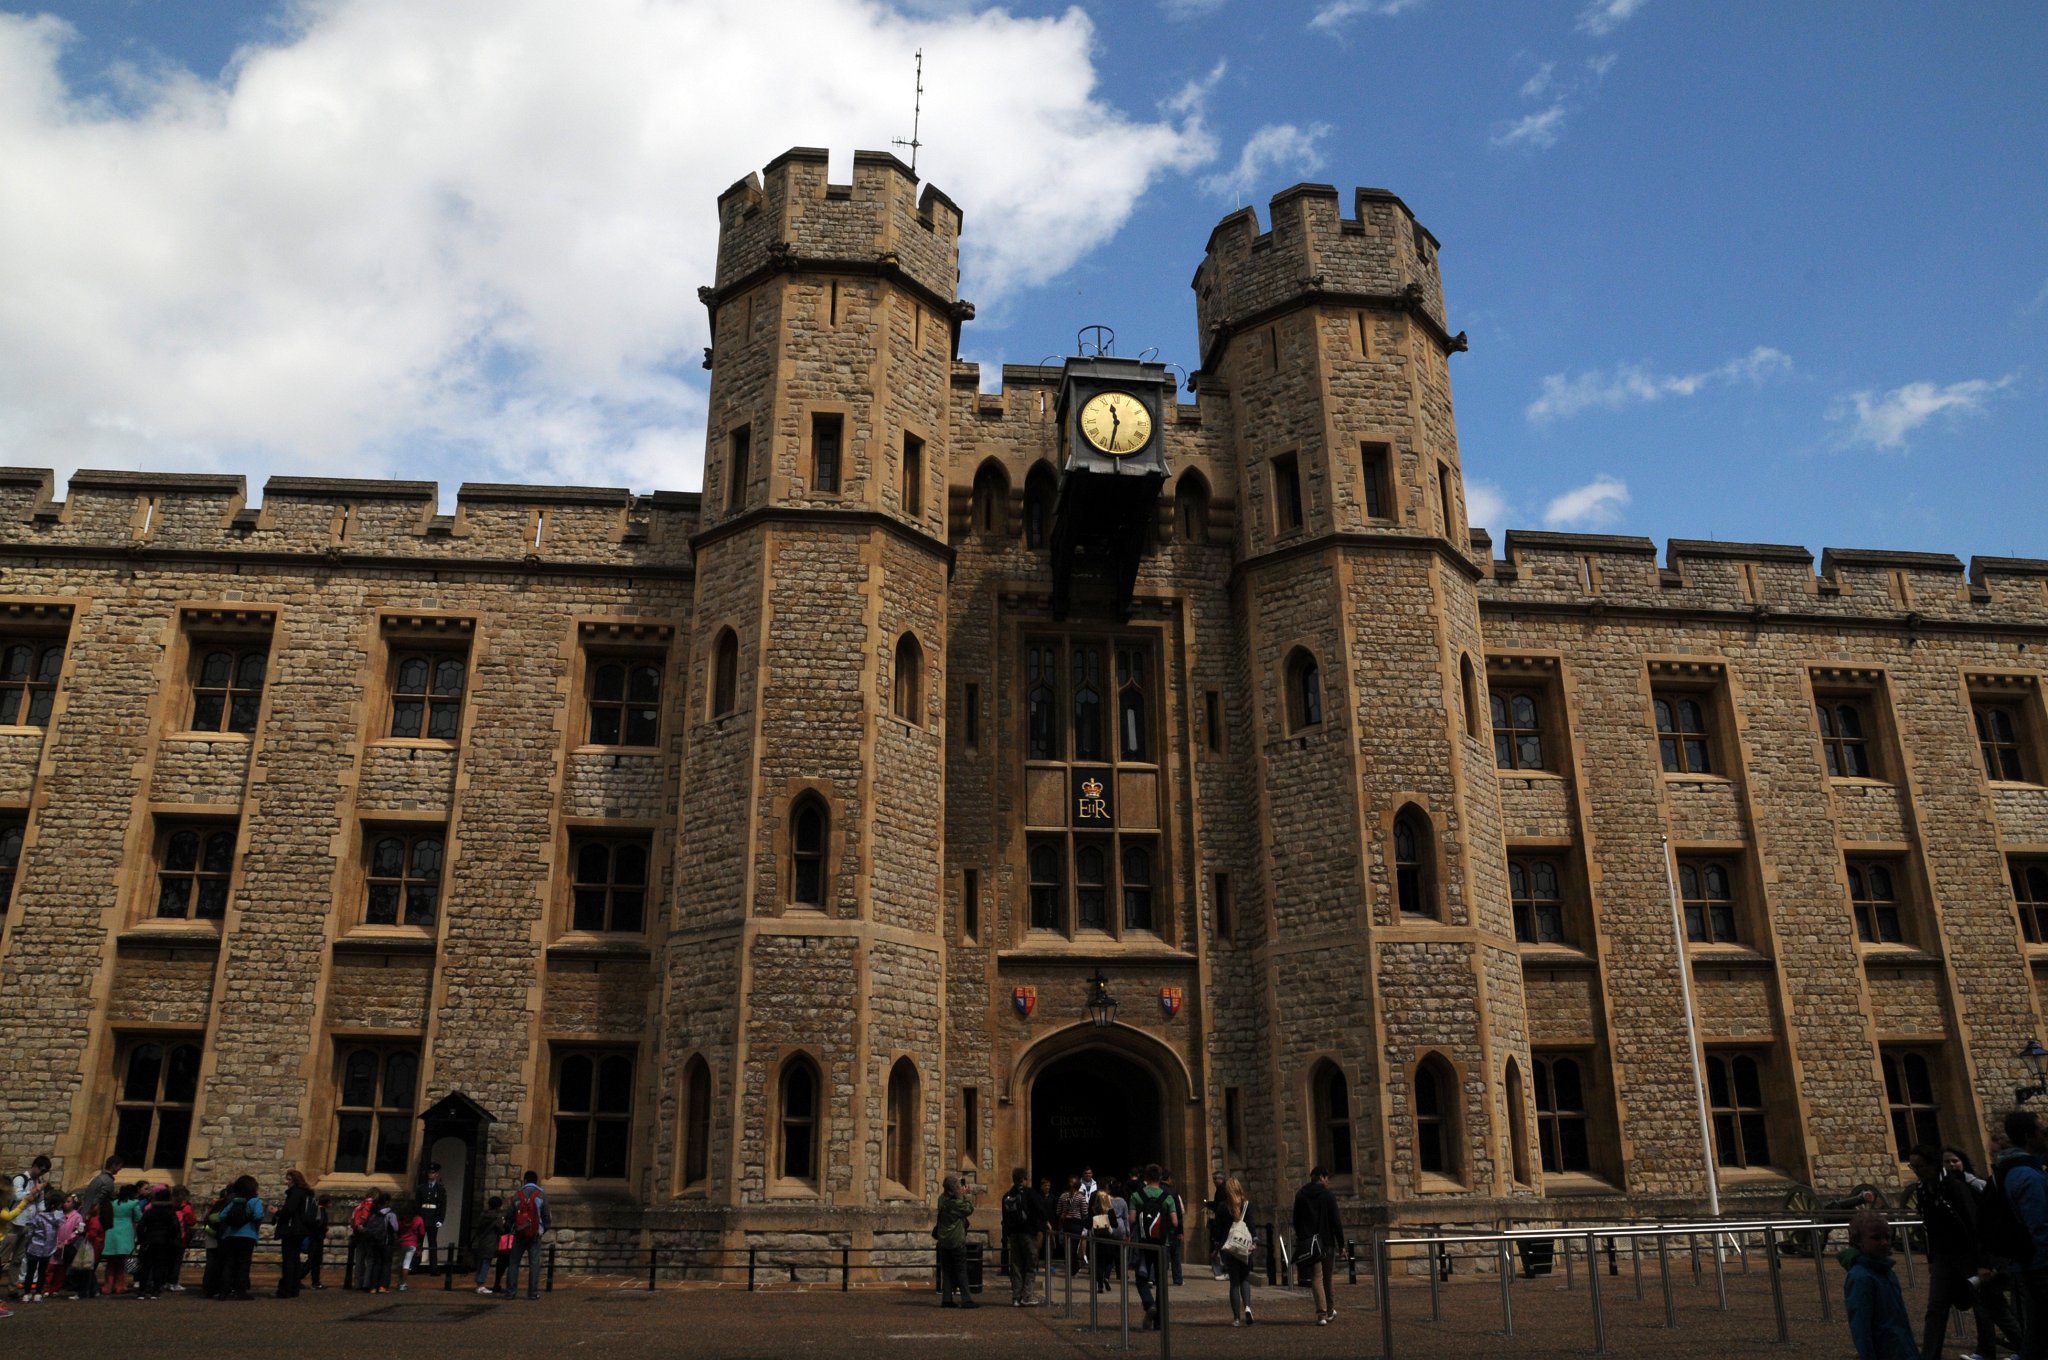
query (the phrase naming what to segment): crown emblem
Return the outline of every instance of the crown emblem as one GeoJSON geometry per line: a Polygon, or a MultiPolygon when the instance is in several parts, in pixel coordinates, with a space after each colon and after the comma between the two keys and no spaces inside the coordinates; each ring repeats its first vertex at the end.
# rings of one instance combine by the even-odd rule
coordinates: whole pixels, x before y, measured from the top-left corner
{"type": "Polygon", "coordinates": [[[1104,785],[1097,778],[1091,777],[1082,782],[1081,789],[1083,796],[1090,798],[1099,798],[1104,790],[1104,785]]]}

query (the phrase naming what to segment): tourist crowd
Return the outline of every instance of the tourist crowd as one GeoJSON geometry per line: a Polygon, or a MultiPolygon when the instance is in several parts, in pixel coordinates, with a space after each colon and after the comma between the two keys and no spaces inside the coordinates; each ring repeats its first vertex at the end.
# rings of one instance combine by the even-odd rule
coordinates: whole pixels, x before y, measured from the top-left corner
{"type": "MultiPolygon", "coordinates": [[[[285,1171],[283,1192],[267,1200],[255,1176],[241,1176],[202,1205],[185,1186],[121,1180],[122,1160],[111,1157],[83,1189],[71,1193],[49,1183],[50,1159],[41,1156],[8,1182],[0,1206],[0,1274],[15,1299],[29,1305],[60,1297],[77,1300],[130,1295],[145,1300],[183,1291],[187,1259],[196,1248],[204,1254],[198,1291],[211,1300],[251,1299],[250,1270],[255,1248],[266,1230],[279,1242],[280,1264],[276,1297],[295,1298],[304,1289],[323,1289],[327,1253],[340,1213],[345,1220],[349,1270],[344,1287],[372,1293],[406,1290],[415,1268],[434,1266],[448,1199],[438,1165],[431,1165],[415,1195],[399,1198],[379,1189],[346,1204],[314,1192],[297,1169],[285,1171]]],[[[539,1292],[542,1241],[550,1225],[547,1200],[531,1170],[509,1197],[491,1196],[470,1234],[476,1293],[516,1298],[524,1265],[528,1299],[539,1292]]]]}

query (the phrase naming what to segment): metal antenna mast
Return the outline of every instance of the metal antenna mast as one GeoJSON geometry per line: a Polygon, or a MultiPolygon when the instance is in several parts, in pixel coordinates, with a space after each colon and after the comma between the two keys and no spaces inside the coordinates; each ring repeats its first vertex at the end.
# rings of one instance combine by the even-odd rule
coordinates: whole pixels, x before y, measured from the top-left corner
{"type": "Polygon", "coordinates": [[[910,150],[910,169],[915,174],[917,163],[917,156],[920,148],[919,131],[921,120],[922,76],[922,52],[921,48],[915,52],[916,68],[916,80],[913,125],[913,133],[911,139],[892,139],[892,146],[907,146],[910,150]]]}

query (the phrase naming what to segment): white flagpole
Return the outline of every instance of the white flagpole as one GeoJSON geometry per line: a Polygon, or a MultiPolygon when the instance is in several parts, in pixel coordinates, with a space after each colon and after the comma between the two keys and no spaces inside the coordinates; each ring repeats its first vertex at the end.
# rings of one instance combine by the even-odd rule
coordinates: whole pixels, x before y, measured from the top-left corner
{"type": "Polygon", "coordinates": [[[1713,1142],[1708,1098],[1695,1016],[1688,944],[1674,866],[1674,855],[1667,835],[1661,837],[1678,957],[1680,982],[1689,1051],[1694,1075],[1698,1115],[1706,1173],[1710,1214],[1717,1220],[1721,1214],[1717,1164],[1713,1142]]]}

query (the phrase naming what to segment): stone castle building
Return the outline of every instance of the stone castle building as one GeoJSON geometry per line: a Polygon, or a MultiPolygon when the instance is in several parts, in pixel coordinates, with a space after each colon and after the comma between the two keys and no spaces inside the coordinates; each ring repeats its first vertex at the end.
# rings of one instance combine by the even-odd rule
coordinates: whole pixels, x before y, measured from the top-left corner
{"type": "Polygon", "coordinates": [[[1165,367],[1091,351],[1056,367],[1005,367],[1000,393],[959,360],[958,208],[887,154],[857,155],[850,187],[800,148],[721,196],[705,485],[701,493],[467,484],[446,516],[431,484],[274,478],[252,508],[241,478],[117,473],[0,472],[0,1022],[17,1055],[0,1106],[0,1160],[49,1151],[74,1183],[108,1155],[200,1188],[297,1164],[329,1191],[408,1186],[429,1157],[448,1167],[458,1205],[537,1168],[563,1221],[605,1241],[737,1246],[799,1234],[860,1249],[922,1246],[939,1178],[1165,1163],[1196,1188],[1228,1166],[1270,1207],[1321,1161],[1358,1219],[1464,1222],[1696,1211],[1714,1170],[1726,1201],[1775,1204],[1791,1183],[1897,1182],[1901,1142],[1939,1135],[1982,1155],[1982,1124],[2023,1079],[2048,955],[2048,562],[1831,549],[1674,541],[1511,532],[1495,545],[1465,519],[1436,240],[1392,193],[1302,185],[1219,223],[1193,276],[1202,348],[1188,403],[1165,367]]]}

